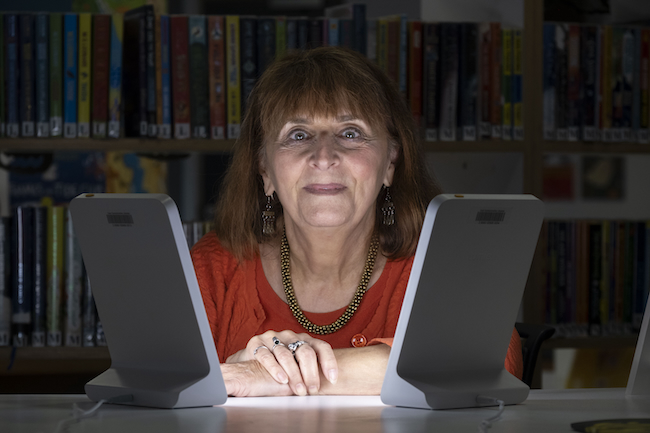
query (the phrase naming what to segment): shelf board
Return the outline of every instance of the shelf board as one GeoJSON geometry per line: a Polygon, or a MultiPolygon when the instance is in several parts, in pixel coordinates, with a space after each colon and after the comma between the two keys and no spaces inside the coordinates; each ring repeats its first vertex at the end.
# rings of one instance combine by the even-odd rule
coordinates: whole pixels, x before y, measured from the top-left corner
{"type": "Polygon", "coordinates": [[[170,140],[129,138],[117,139],[84,139],[44,138],[20,139],[0,139],[0,150],[4,151],[23,152],[54,151],[58,150],[71,151],[126,151],[152,153],[180,153],[193,151],[206,152],[231,152],[236,140],[190,139],[184,140],[168,139],[170,140]]]}
{"type": "Polygon", "coordinates": [[[549,349],[571,348],[580,349],[614,349],[636,347],[637,335],[626,335],[624,336],[583,337],[567,338],[560,337],[547,340],[543,343],[543,349],[549,349]]]}
{"type": "Polygon", "coordinates": [[[27,375],[62,374],[99,373],[110,367],[110,356],[107,347],[26,347],[16,348],[15,357],[12,364],[11,360],[13,347],[1,347],[0,352],[0,376],[27,375]]]}
{"type": "MultiPolygon", "coordinates": [[[[214,140],[206,139],[170,140],[129,138],[117,139],[93,139],[33,138],[18,138],[16,139],[0,139],[0,151],[26,152],[73,151],[125,151],[151,153],[181,153],[193,151],[202,152],[232,152],[236,140],[214,140]]],[[[424,149],[428,152],[522,152],[526,149],[523,141],[488,140],[479,140],[481,141],[423,142],[424,149]]]]}
{"type": "Polygon", "coordinates": [[[646,144],[623,142],[619,143],[591,142],[553,141],[543,141],[543,151],[546,153],[650,153],[650,144],[646,144]]]}

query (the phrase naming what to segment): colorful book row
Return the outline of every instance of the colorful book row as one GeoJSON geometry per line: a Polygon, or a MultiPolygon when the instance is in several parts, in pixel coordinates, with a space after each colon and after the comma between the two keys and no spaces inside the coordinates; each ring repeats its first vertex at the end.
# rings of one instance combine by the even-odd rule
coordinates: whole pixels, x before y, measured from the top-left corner
{"type": "Polygon", "coordinates": [[[648,143],[650,136],[650,28],[630,26],[560,23],[544,23],[543,37],[544,65],[544,85],[543,108],[544,139],[551,140],[648,143]]]}
{"type": "MultiPolygon", "coordinates": [[[[33,347],[53,346],[88,347],[106,344],[101,323],[97,314],[90,285],[75,236],[72,221],[65,206],[18,206],[11,217],[0,218],[0,346],[33,347]]],[[[211,224],[203,222],[189,222],[183,224],[190,249],[210,228],[211,224]]]]}
{"type": "Polygon", "coordinates": [[[10,137],[82,137],[105,138],[133,137],[237,139],[247,98],[257,79],[272,61],[290,50],[311,48],[326,45],[347,47],[364,53],[393,78],[407,99],[425,140],[523,139],[522,62],[522,30],[501,28],[498,23],[428,23],[409,21],[402,15],[366,20],[364,4],[354,4],[328,9],[326,18],[237,16],[157,15],[152,6],[142,6],[123,15],[79,14],[4,14],[0,24],[1,47],[0,74],[5,83],[0,92],[0,133],[10,137]]]}
{"type": "Polygon", "coordinates": [[[563,220],[546,222],[545,227],[547,246],[546,274],[547,278],[543,312],[546,322],[557,327],[558,336],[614,335],[634,334],[640,326],[650,286],[650,221],[585,221],[563,220]]]}

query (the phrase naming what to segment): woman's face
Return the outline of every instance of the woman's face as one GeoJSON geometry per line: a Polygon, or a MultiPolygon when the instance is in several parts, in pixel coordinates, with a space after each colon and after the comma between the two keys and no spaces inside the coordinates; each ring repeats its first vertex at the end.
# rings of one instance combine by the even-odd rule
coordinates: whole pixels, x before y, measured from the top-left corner
{"type": "Polygon", "coordinates": [[[296,117],[285,123],[276,139],[267,141],[261,171],[266,195],[276,192],[283,207],[285,220],[304,227],[335,227],[354,226],[364,222],[374,221],[376,199],[383,184],[391,185],[397,152],[389,148],[387,137],[381,132],[372,130],[368,123],[349,115],[343,114],[337,117],[296,117]]]}

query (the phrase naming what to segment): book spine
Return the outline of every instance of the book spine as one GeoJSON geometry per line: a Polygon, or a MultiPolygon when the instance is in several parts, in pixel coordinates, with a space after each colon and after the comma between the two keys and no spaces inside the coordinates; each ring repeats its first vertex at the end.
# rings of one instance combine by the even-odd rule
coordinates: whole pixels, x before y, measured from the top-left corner
{"type": "Polygon", "coordinates": [[[172,80],[172,92],[174,128],[174,137],[177,139],[186,139],[190,137],[190,97],[189,56],[188,52],[189,46],[189,39],[188,16],[171,16],[170,21],[172,80]]]}
{"type": "Polygon", "coordinates": [[[253,17],[240,17],[240,41],[241,87],[241,107],[242,119],[246,110],[246,105],[248,97],[254,86],[257,78],[257,49],[256,45],[257,23],[257,19],[253,17]]]}
{"type": "MultiPolygon", "coordinates": [[[[354,32],[354,49],[359,52],[365,54],[367,51],[367,33],[366,8],[366,4],[362,3],[352,3],[352,16],[354,32]]],[[[405,16],[404,21],[405,23],[405,16]]]]}
{"type": "Polygon", "coordinates": [[[63,135],[63,16],[59,13],[50,13],[49,18],[49,117],[50,124],[49,128],[50,136],[55,137],[59,137],[63,135]]]}
{"type": "Polygon", "coordinates": [[[633,122],[633,105],[634,99],[633,95],[634,87],[634,80],[635,74],[634,72],[635,58],[639,56],[635,49],[636,45],[634,33],[632,28],[624,28],[622,33],[621,50],[621,79],[622,85],[621,90],[622,94],[621,131],[621,141],[630,142],[633,122]]]}
{"type": "Polygon", "coordinates": [[[610,142],[613,141],[612,122],[612,29],[612,25],[603,25],[601,33],[600,68],[600,90],[601,96],[600,103],[599,118],[602,141],[610,142]]]}
{"type": "Polygon", "coordinates": [[[77,133],[77,70],[78,67],[77,62],[78,40],[77,14],[65,14],[64,17],[64,106],[64,138],[77,138],[77,133]]]}
{"type": "Polygon", "coordinates": [[[83,286],[83,270],[81,252],[77,242],[72,221],[69,211],[66,211],[66,219],[65,223],[66,227],[65,254],[65,266],[66,270],[65,275],[65,313],[64,318],[65,346],[80,347],[82,342],[82,314],[81,314],[83,286]]]}
{"type": "Polygon", "coordinates": [[[406,15],[404,14],[399,16],[399,43],[398,47],[399,57],[399,63],[398,78],[399,88],[403,95],[407,96],[408,76],[407,68],[408,62],[408,42],[407,19],[406,15]]]}
{"type": "Polygon", "coordinates": [[[61,206],[48,206],[47,225],[47,234],[48,238],[47,243],[47,275],[48,279],[47,288],[47,312],[46,316],[47,324],[47,346],[62,346],[62,326],[61,311],[63,303],[62,296],[63,298],[64,250],[65,241],[64,234],[64,208],[61,206]]]}
{"type": "Polygon", "coordinates": [[[339,18],[328,18],[328,46],[339,46],[339,18]]]}
{"type": "Polygon", "coordinates": [[[602,111],[603,101],[602,64],[603,42],[603,36],[604,32],[602,26],[595,26],[595,41],[596,39],[595,48],[596,53],[595,70],[595,95],[594,126],[595,133],[594,135],[595,141],[600,141],[603,139],[602,128],[602,111]]]}
{"type": "Polygon", "coordinates": [[[276,41],[275,50],[276,58],[279,59],[283,57],[287,50],[287,18],[283,16],[277,16],[275,22],[275,29],[276,41]]]}
{"type": "Polygon", "coordinates": [[[36,118],[35,101],[35,41],[34,16],[31,14],[24,14],[20,16],[20,52],[19,56],[20,60],[20,104],[21,130],[21,136],[26,137],[35,137],[35,122],[36,118]]]}
{"type": "Polygon", "coordinates": [[[569,116],[568,109],[568,38],[568,24],[564,23],[558,23],[555,27],[556,32],[555,41],[555,50],[556,60],[555,64],[556,74],[556,86],[555,90],[556,94],[556,135],[558,140],[563,141],[568,140],[568,120],[569,116]]]}
{"type": "Polygon", "coordinates": [[[225,69],[224,16],[208,16],[208,27],[210,36],[208,49],[209,75],[210,119],[211,139],[225,139],[226,121],[226,92],[225,69]]]}
{"type": "Polygon", "coordinates": [[[228,139],[239,139],[241,123],[241,82],[240,59],[240,28],[239,16],[229,14],[226,18],[226,65],[227,87],[227,103],[228,129],[227,133],[228,139]]]}
{"type": "Polygon", "coordinates": [[[33,277],[34,209],[26,206],[18,206],[14,212],[13,237],[13,247],[12,286],[13,290],[12,299],[12,327],[13,345],[17,347],[29,346],[32,325],[33,277]]]}
{"type": "Polygon", "coordinates": [[[464,23],[460,25],[459,79],[458,102],[458,133],[457,137],[466,141],[475,141],[477,138],[477,130],[476,126],[477,120],[478,75],[478,26],[474,23],[464,23]]]}
{"type": "Polygon", "coordinates": [[[144,12],[141,8],[128,11],[124,16],[123,27],[123,63],[122,68],[123,86],[124,132],[127,137],[146,137],[148,132],[146,119],[147,109],[147,97],[146,93],[147,87],[146,58],[146,23],[144,12]]]}
{"type": "Polygon", "coordinates": [[[47,208],[43,206],[34,208],[34,223],[33,268],[34,272],[33,277],[33,320],[31,336],[32,346],[38,347],[42,347],[46,345],[46,335],[47,331],[46,322],[47,282],[47,208]]]}
{"type": "Polygon", "coordinates": [[[479,130],[479,136],[484,139],[491,137],[490,109],[490,104],[491,98],[490,91],[491,89],[490,84],[491,80],[490,75],[491,71],[490,64],[492,53],[490,23],[484,22],[479,24],[479,35],[480,65],[479,69],[480,73],[480,107],[479,130]]]}
{"type": "Polygon", "coordinates": [[[19,82],[20,78],[19,61],[19,51],[18,16],[13,14],[4,15],[5,44],[6,90],[6,136],[12,138],[20,137],[19,96],[19,82]]]}
{"type": "Polygon", "coordinates": [[[78,76],[78,108],[77,131],[78,137],[85,138],[90,137],[91,105],[92,41],[92,15],[88,13],[80,13],[78,19],[79,23],[78,76]]]}
{"type": "Polygon", "coordinates": [[[409,63],[408,98],[412,114],[418,127],[422,127],[422,95],[423,67],[422,22],[418,21],[408,22],[409,28],[409,63]]]}
{"type": "Polygon", "coordinates": [[[640,328],[642,321],[647,299],[646,273],[649,271],[646,266],[647,259],[646,255],[647,251],[647,241],[646,221],[638,221],[636,229],[636,245],[635,250],[636,254],[635,261],[635,279],[633,301],[632,324],[634,328],[640,328]]]}
{"type": "MultiPolygon", "coordinates": [[[[374,63],[376,63],[377,59],[377,19],[367,19],[366,22],[367,34],[366,38],[367,44],[367,48],[366,55],[368,59],[374,63]]],[[[338,44],[340,45],[340,19],[339,22],[339,40],[338,44]]]]}
{"type": "Polygon", "coordinates": [[[580,138],[581,110],[582,100],[580,92],[580,54],[581,50],[580,41],[580,26],[576,24],[570,24],[569,29],[567,52],[568,64],[568,87],[567,91],[568,95],[568,141],[578,141],[580,138]]]}
{"type": "Polygon", "coordinates": [[[11,217],[0,217],[0,347],[11,345],[11,294],[12,290],[11,281],[11,217]]]}
{"type": "Polygon", "coordinates": [[[635,234],[636,226],[634,222],[626,220],[624,232],[625,240],[624,263],[623,261],[624,271],[622,301],[622,322],[625,324],[632,324],[633,308],[633,297],[635,254],[635,234]]]}
{"type": "Polygon", "coordinates": [[[49,42],[49,17],[45,14],[39,14],[35,16],[35,57],[36,61],[35,72],[36,115],[36,133],[37,137],[45,138],[50,136],[49,86],[49,52],[48,48],[49,42]]]}
{"type": "Polygon", "coordinates": [[[544,130],[543,135],[545,140],[554,140],[557,138],[556,133],[556,70],[555,64],[556,60],[555,51],[555,24],[551,23],[545,23],[543,33],[544,44],[543,49],[544,54],[543,105],[544,130]]]}
{"type": "Polygon", "coordinates": [[[640,114],[639,137],[639,143],[648,143],[650,138],[649,134],[650,124],[650,29],[644,27],[641,31],[641,57],[639,73],[640,97],[640,114]]]}
{"type": "Polygon", "coordinates": [[[148,123],[148,93],[149,81],[148,68],[147,45],[147,14],[145,10],[142,10],[136,18],[137,26],[137,34],[138,52],[137,64],[138,89],[138,93],[137,119],[138,119],[136,136],[147,137],[149,132],[148,123]]]}
{"type": "Polygon", "coordinates": [[[298,48],[297,29],[298,24],[296,18],[286,17],[286,31],[285,33],[286,37],[286,41],[285,52],[288,50],[294,50],[298,48]]]}
{"type": "Polygon", "coordinates": [[[206,26],[205,17],[196,15],[189,17],[189,50],[190,72],[190,97],[191,109],[190,107],[191,118],[192,136],[195,138],[207,138],[209,127],[209,105],[208,82],[208,72],[206,26]]]}
{"type": "Polygon", "coordinates": [[[458,75],[459,77],[458,64],[458,48],[459,44],[458,31],[458,25],[454,23],[442,23],[440,32],[441,36],[441,86],[440,123],[440,137],[441,141],[456,141],[456,135],[457,107],[458,75]]]}
{"type": "Polygon", "coordinates": [[[92,133],[94,138],[106,138],[107,132],[109,101],[110,57],[111,31],[111,16],[98,14],[93,16],[92,41],[93,51],[92,58],[92,133]]]}
{"type": "Polygon", "coordinates": [[[582,106],[582,114],[580,118],[581,126],[581,136],[584,141],[596,141],[596,118],[595,118],[597,103],[597,83],[596,79],[597,75],[597,27],[590,25],[581,26],[581,34],[580,51],[581,55],[580,64],[580,90],[581,100],[577,102],[582,106]]]}
{"type": "Polygon", "coordinates": [[[503,105],[502,108],[502,139],[507,140],[512,140],[512,97],[511,93],[512,89],[512,29],[502,29],[502,82],[501,89],[503,105]]]}
{"type": "Polygon", "coordinates": [[[400,32],[400,21],[399,17],[393,17],[388,20],[387,27],[387,36],[386,40],[387,46],[387,55],[386,64],[388,76],[397,84],[400,91],[401,89],[399,80],[400,66],[400,42],[399,38],[400,32]]]}
{"type": "MultiPolygon", "coordinates": [[[[323,20],[319,18],[312,18],[308,20],[307,47],[309,49],[320,47],[324,45],[323,37],[323,20]]],[[[242,21],[242,27],[244,27],[244,23],[242,21]]],[[[244,44],[244,40],[242,38],[242,44],[244,44]]]]}
{"type": "Polygon", "coordinates": [[[297,19],[296,34],[297,32],[297,49],[301,50],[305,50],[308,48],[309,36],[309,21],[307,17],[302,17],[297,19]]]}
{"type": "Polygon", "coordinates": [[[157,122],[157,103],[156,80],[155,19],[154,9],[152,5],[147,5],[145,11],[145,49],[146,91],[146,112],[147,130],[146,135],[151,138],[157,137],[157,132],[156,128],[157,122]]]}
{"type": "Polygon", "coordinates": [[[122,14],[113,14],[111,19],[110,36],[110,63],[109,78],[108,101],[108,136],[111,138],[119,138],[121,135],[122,101],[122,75],[123,55],[122,51],[123,31],[123,23],[124,19],[122,14]]]}
{"type": "Polygon", "coordinates": [[[156,13],[154,22],[155,50],[156,55],[155,58],[155,90],[158,97],[156,99],[156,128],[157,134],[160,138],[160,133],[162,125],[162,65],[161,46],[162,42],[161,37],[161,15],[157,14],[156,13]]]}
{"type": "Polygon", "coordinates": [[[97,316],[95,303],[87,273],[84,271],[83,275],[82,318],[82,345],[85,347],[95,347],[96,335],[97,316]]]}
{"type": "Polygon", "coordinates": [[[424,23],[424,43],[423,86],[423,103],[424,131],[425,141],[438,141],[439,109],[439,66],[440,68],[439,53],[440,48],[439,39],[439,25],[435,23],[424,23]]]}
{"type": "Polygon", "coordinates": [[[5,114],[5,54],[5,47],[4,38],[5,34],[4,27],[4,14],[0,12],[0,137],[4,137],[6,133],[5,124],[6,117],[5,114]]]}
{"type": "MultiPolygon", "coordinates": [[[[388,73],[388,21],[385,19],[379,19],[377,22],[377,65],[384,73],[388,73]]],[[[340,36],[341,46],[346,47],[346,35],[345,31],[347,20],[341,20],[341,38],[340,36]]]]}
{"type": "Polygon", "coordinates": [[[600,288],[600,284],[602,265],[602,255],[601,251],[602,245],[602,224],[598,222],[589,223],[589,285],[590,289],[589,294],[589,329],[590,335],[601,335],[600,308],[600,299],[601,293],[600,288]]]}
{"type": "Polygon", "coordinates": [[[501,89],[502,46],[501,39],[501,27],[499,23],[490,23],[491,28],[492,58],[490,64],[491,88],[490,92],[491,98],[491,122],[492,127],[491,136],[495,139],[502,139],[502,112],[501,89]]]}
{"type": "Polygon", "coordinates": [[[170,48],[170,22],[168,14],[160,16],[160,48],[157,52],[160,59],[160,103],[158,104],[161,108],[161,119],[158,129],[158,137],[164,139],[169,139],[172,135],[172,120],[171,79],[170,48]]]}
{"type": "MultiPolygon", "coordinates": [[[[353,36],[354,38],[353,21],[350,19],[339,19],[339,45],[346,48],[353,49],[353,36]]],[[[386,34],[383,38],[387,38],[387,28],[382,29],[386,34]]],[[[387,26],[387,20],[379,20],[386,26],[387,26]]],[[[388,48],[384,47],[385,51],[388,48]]],[[[380,32],[380,29],[376,30],[380,32]]]]}
{"type": "Polygon", "coordinates": [[[633,62],[632,81],[632,123],[630,141],[636,143],[640,142],[640,123],[641,109],[640,105],[641,93],[640,75],[641,61],[641,47],[642,43],[641,38],[641,28],[632,28],[632,34],[634,38],[632,57],[633,62]]]}
{"type": "Polygon", "coordinates": [[[600,289],[600,301],[599,305],[600,309],[600,315],[601,333],[604,334],[610,332],[609,299],[609,259],[610,237],[610,226],[608,221],[601,221],[601,231],[602,229],[601,240],[602,244],[600,249],[601,253],[600,289]]]}
{"type": "Polygon", "coordinates": [[[518,140],[524,140],[523,109],[523,51],[523,29],[515,29],[513,32],[513,73],[512,77],[513,83],[513,98],[512,102],[513,118],[513,139],[518,140]]]}
{"type": "Polygon", "coordinates": [[[275,31],[276,27],[275,18],[261,18],[258,20],[257,43],[257,62],[258,76],[261,76],[266,69],[273,61],[275,57],[276,39],[275,31]]]}

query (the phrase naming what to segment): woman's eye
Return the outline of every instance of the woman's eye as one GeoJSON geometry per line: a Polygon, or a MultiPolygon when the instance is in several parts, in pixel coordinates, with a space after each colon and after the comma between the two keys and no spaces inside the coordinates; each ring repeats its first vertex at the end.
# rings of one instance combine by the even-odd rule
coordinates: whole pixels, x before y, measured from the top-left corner
{"type": "Polygon", "coordinates": [[[291,133],[290,132],[289,138],[296,141],[302,141],[306,139],[307,139],[307,134],[303,131],[295,131],[291,133]]]}
{"type": "Polygon", "coordinates": [[[361,138],[361,132],[355,129],[347,129],[343,131],[343,137],[350,140],[353,140],[361,138]]]}

